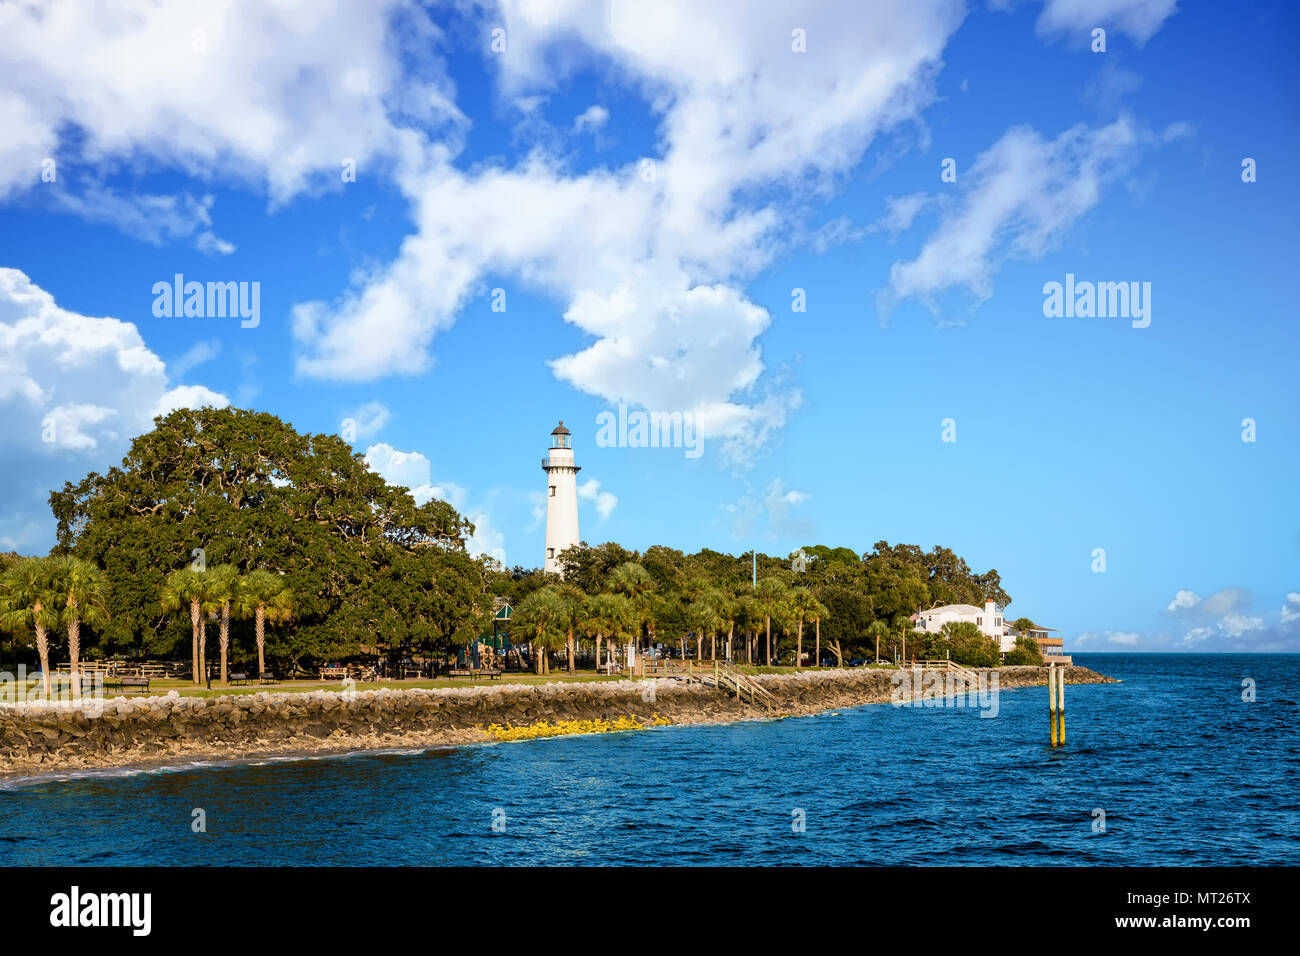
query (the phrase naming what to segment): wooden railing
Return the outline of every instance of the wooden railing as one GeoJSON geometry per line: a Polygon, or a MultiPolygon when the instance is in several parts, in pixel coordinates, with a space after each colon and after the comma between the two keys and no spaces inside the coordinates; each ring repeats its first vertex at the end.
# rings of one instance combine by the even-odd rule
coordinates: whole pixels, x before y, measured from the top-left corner
{"type": "Polygon", "coordinates": [[[776,698],[765,688],[751,677],[726,662],[715,662],[716,668],[713,676],[714,686],[724,691],[729,684],[734,689],[738,700],[742,700],[745,693],[749,694],[751,703],[761,703],[771,711],[777,708],[776,698]]]}
{"type": "Polygon", "coordinates": [[[906,667],[915,666],[928,667],[936,669],[942,669],[946,672],[955,674],[968,681],[977,681],[978,675],[975,671],[962,665],[958,664],[950,659],[938,659],[922,660],[918,659],[901,666],[906,667]]]}
{"type": "Polygon", "coordinates": [[[739,701],[748,698],[751,703],[761,704],[773,711],[777,706],[777,699],[758,682],[729,663],[721,660],[691,660],[651,659],[641,658],[635,669],[635,677],[674,677],[697,681],[711,685],[726,693],[735,695],[739,701]]]}

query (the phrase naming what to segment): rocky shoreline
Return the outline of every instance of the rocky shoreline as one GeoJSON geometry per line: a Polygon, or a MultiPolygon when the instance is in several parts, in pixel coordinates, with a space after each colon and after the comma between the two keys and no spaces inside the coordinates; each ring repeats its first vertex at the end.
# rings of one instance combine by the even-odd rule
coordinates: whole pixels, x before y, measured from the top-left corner
{"type": "MultiPolygon", "coordinates": [[[[453,746],[490,741],[484,729],[491,724],[522,726],[542,721],[664,717],[673,724],[714,723],[807,714],[891,700],[895,670],[808,670],[797,674],[760,676],[755,679],[776,700],[773,706],[736,699],[708,685],[672,679],[579,683],[480,685],[463,688],[255,694],[200,698],[165,696],[107,699],[85,703],[29,703],[0,705],[0,777],[100,768],[151,766],[187,760],[217,760],[453,746]]],[[[1004,667],[997,670],[998,689],[1046,685],[1046,667],[1004,667]]],[[[1067,683],[1110,683],[1113,679],[1075,665],[1066,669],[1067,683]]]]}

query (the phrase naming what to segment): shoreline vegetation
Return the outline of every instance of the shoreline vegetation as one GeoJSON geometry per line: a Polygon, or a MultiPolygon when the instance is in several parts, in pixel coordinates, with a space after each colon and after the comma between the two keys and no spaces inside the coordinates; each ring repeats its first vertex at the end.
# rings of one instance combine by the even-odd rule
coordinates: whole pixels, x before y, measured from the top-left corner
{"type": "MultiPolygon", "coordinates": [[[[174,410],[134,440],[121,465],[50,493],[59,542],[47,557],[0,553],[0,652],[18,674],[0,668],[0,775],[294,754],[439,747],[489,741],[808,714],[933,693],[901,674],[898,663],[942,664],[943,695],[972,696],[986,712],[997,708],[986,679],[994,668],[1000,689],[1046,683],[1044,659],[1026,616],[1015,622],[1016,646],[1001,646],[1002,609],[1012,602],[996,569],[977,571],[950,548],[876,542],[870,549],[812,544],[786,555],[744,554],[580,542],[555,555],[561,573],[502,563],[467,550],[475,525],[445,500],[417,503],[408,489],[385,481],[342,436],[301,433],[273,415],[239,408],[174,410]],[[995,631],[978,619],[918,628],[918,614],[929,607],[995,605],[995,631]],[[503,683],[450,686],[453,677],[500,676],[503,683]],[[65,658],[70,702],[55,700],[54,683],[61,685],[65,658]],[[104,699],[105,687],[153,695],[104,699]],[[341,690],[297,678],[343,678],[341,690]],[[25,675],[38,666],[40,701],[25,675]]],[[[1069,668],[1070,683],[1108,680],[1083,668],[1069,668]]]]}
{"type": "MultiPolygon", "coordinates": [[[[400,690],[269,692],[211,697],[154,696],[58,703],[0,704],[0,778],[110,768],[150,768],[195,760],[216,761],[335,755],[365,751],[428,749],[574,733],[616,732],[653,726],[721,723],[814,714],[897,699],[895,669],[814,669],[754,677],[775,703],[738,699],[710,685],[671,678],[493,684],[400,690]]],[[[999,690],[1047,685],[1046,667],[1017,666],[975,671],[985,683],[995,669],[999,690]]],[[[1078,665],[1065,669],[1067,683],[1114,683],[1114,679],[1078,665]]]]}
{"type": "Polygon", "coordinates": [[[243,409],[206,407],[171,411],[135,440],[120,465],[49,494],[58,540],[49,556],[0,554],[0,659],[48,675],[66,660],[75,694],[82,670],[108,665],[134,680],[160,673],[188,677],[195,688],[239,674],[271,679],[350,668],[358,679],[424,677],[460,670],[531,669],[539,676],[611,665],[624,670],[641,656],[725,660],[752,666],[840,665],[862,661],[948,658],[965,667],[1042,663],[1035,640],[1004,648],[991,628],[950,620],[938,631],[915,628],[918,611],[951,604],[1011,604],[997,569],[976,570],[950,548],[876,541],[870,548],[808,544],[787,555],[680,550],[659,543],[640,550],[582,541],[554,555],[560,574],[470,553],[474,524],[447,502],[436,498],[418,504],[408,488],[388,483],[341,435],[303,433],[273,415],[243,409]]]}

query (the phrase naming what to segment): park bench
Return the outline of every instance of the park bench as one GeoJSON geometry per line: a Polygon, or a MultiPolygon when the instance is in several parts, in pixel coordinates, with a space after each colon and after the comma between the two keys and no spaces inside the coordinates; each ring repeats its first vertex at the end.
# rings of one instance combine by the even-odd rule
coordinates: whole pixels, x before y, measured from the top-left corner
{"type": "Polygon", "coordinates": [[[264,684],[276,684],[281,683],[279,679],[274,673],[268,672],[264,672],[259,675],[259,683],[264,684]]]}
{"type": "Polygon", "coordinates": [[[463,676],[468,677],[487,677],[493,679],[499,678],[502,673],[502,669],[491,669],[453,668],[448,670],[448,676],[453,677],[463,676]]]}
{"type": "Polygon", "coordinates": [[[148,693],[151,678],[145,677],[122,676],[105,678],[102,685],[105,689],[132,690],[137,690],[148,693]]]}
{"type": "Polygon", "coordinates": [[[233,673],[229,674],[228,683],[232,685],[245,684],[250,683],[250,676],[246,673],[241,672],[239,673],[233,673]]]}

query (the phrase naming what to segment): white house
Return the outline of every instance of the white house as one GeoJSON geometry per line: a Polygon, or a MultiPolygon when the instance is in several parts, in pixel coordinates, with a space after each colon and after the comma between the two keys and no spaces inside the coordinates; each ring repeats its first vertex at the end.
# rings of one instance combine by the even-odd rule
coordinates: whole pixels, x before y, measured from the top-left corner
{"type": "Polygon", "coordinates": [[[1011,628],[1003,620],[1003,608],[990,600],[982,608],[967,604],[956,604],[944,605],[920,611],[912,616],[916,629],[931,632],[939,632],[945,624],[951,622],[968,622],[976,625],[982,633],[997,640],[1001,651],[1005,652],[1015,648],[1014,636],[1010,635],[1011,628]]]}

